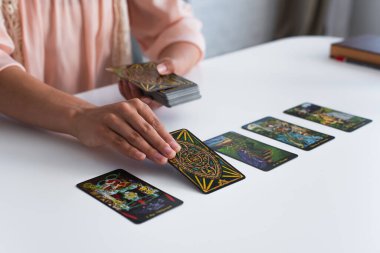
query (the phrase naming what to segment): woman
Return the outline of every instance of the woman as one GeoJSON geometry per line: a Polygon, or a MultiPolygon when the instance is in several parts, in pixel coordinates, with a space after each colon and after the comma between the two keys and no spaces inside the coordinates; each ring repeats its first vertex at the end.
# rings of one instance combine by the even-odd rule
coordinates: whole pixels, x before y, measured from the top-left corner
{"type": "Polygon", "coordinates": [[[133,159],[142,160],[146,158],[163,165],[180,150],[179,146],[162,125],[151,109],[157,106],[151,99],[142,96],[135,87],[121,86],[122,93],[128,100],[124,102],[99,107],[73,96],[72,94],[116,82],[111,73],[105,71],[106,67],[131,63],[130,32],[135,36],[146,56],[158,63],[157,70],[162,74],[176,73],[182,75],[188,71],[203,58],[204,41],[200,31],[201,23],[192,16],[190,6],[179,0],[53,0],[49,1],[31,0],[1,0],[0,45],[0,112],[24,122],[47,129],[72,135],[85,145],[92,147],[107,145],[133,159]]]}

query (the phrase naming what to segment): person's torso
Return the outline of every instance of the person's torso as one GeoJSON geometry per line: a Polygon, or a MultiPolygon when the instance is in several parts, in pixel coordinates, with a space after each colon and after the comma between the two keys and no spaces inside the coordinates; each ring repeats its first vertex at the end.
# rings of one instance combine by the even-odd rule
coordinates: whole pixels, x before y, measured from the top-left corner
{"type": "Polygon", "coordinates": [[[78,0],[52,1],[30,0],[20,0],[19,4],[22,29],[22,50],[25,68],[30,74],[52,86],[70,93],[75,93],[109,84],[115,81],[111,73],[106,72],[105,68],[111,65],[112,36],[114,20],[113,1],[109,0],[78,0]]]}

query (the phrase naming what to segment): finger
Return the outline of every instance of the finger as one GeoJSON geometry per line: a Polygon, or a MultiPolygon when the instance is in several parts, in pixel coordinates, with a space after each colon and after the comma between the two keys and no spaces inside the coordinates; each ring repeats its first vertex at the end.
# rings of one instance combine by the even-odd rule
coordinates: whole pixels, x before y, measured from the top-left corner
{"type": "Polygon", "coordinates": [[[119,80],[119,90],[122,95],[128,100],[132,98],[128,83],[125,81],[121,80],[120,82],[119,80]]]}
{"type": "Polygon", "coordinates": [[[137,87],[133,84],[128,82],[128,86],[131,96],[131,98],[138,98],[142,97],[142,93],[138,87],[137,87]]]}
{"type": "Polygon", "coordinates": [[[141,91],[136,86],[125,80],[119,82],[119,89],[121,93],[127,100],[141,97],[142,95],[141,91]]]}
{"type": "Polygon", "coordinates": [[[175,157],[176,153],[166,141],[158,134],[154,128],[139,115],[135,115],[131,117],[130,116],[128,122],[133,128],[134,129],[154,148],[160,152],[165,157],[170,159],[175,157]]]}
{"type": "Polygon", "coordinates": [[[149,97],[144,97],[146,96],[142,97],[141,96],[141,101],[148,105],[149,105],[154,101],[149,97]]]}
{"type": "Polygon", "coordinates": [[[164,58],[164,59],[160,61],[160,62],[157,66],[157,70],[161,75],[165,75],[173,73],[175,73],[175,65],[172,59],[170,58],[164,58]]]}
{"type": "Polygon", "coordinates": [[[122,96],[127,99],[124,89],[122,80],[121,79],[118,83],[118,85],[119,91],[122,96]]]}
{"type": "Polygon", "coordinates": [[[106,129],[103,133],[103,141],[109,146],[115,150],[126,156],[136,160],[144,160],[146,156],[146,155],[134,147],[132,146],[127,142],[126,142],[124,138],[114,132],[110,129],[106,129]]]}
{"type": "Polygon", "coordinates": [[[161,105],[159,102],[152,100],[153,101],[149,104],[148,104],[151,109],[154,110],[159,108],[162,107],[162,103],[161,105]]]}
{"type": "Polygon", "coordinates": [[[145,154],[146,154],[147,158],[155,162],[160,164],[164,164],[167,162],[167,158],[150,145],[140,134],[140,133],[136,131],[123,120],[115,115],[111,116],[107,120],[108,127],[110,128],[120,136],[121,136],[131,145],[138,150],[145,154]]]}
{"type": "MultiPolygon", "coordinates": [[[[124,120],[128,122],[136,131],[156,149],[163,155],[169,159],[173,158],[176,154],[176,152],[166,140],[162,138],[153,126],[148,122],[146,120],[138,111],[143,111],[147,115],[151,115],[151,117],[155,117],[153,111],[144,103],[137,99],[135,100],[130,100],[128,105],[134,109],[127,108],[122,112],[124,120]]],[[[155,118],[157,121],[159,120],[155,118]]]]}
{"type": "Polygon", "coordinates": [[[175,152],[179,152],[181,148],[179,144],[175,141],[171,134],[166,131],[163,125],[159,120],[152,110],[147,110],[146,108],[138,107],[137,109],[139,114],[143,117],[148,124],[153,128],[164,141],[170,145],[170,146],[175,152]]]}
{"type": "Polygon", "coordinates": [[[143,97],[142,96],[141,101],[145,103],[153,110],[157,109],[163,105],[159,103],[148,97],[143,97]]]}

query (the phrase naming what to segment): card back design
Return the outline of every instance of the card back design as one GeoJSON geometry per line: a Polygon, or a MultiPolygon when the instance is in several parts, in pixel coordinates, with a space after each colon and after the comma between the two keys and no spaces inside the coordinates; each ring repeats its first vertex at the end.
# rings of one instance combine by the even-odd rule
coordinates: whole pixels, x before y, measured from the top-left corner
{"type": "Polygon", "coordinates": [[[284,113],[305,119],[314,122],[331,127],[347,132],[351,132],[373,121],[372,120],[353,115],[338,111],[325,107],[320,106],[310,103],[304,103],[300,105],[284,111],[284,113]]]}
{"type": "Polygon", "coordinates": [[[223,134],[205,141],[205,144],[214,150],[252,166],[264,171],[268,171],[280,165],[297,157],[297,155],[289,152],[266,144],[258,141],[239,134],[234,132],[230,132],[223,134]]]}
{"type": "Polygon", "coordinates": [[[116,74],[120,78],[125,80],[132,84],[133,84],[140,88],[146,92],[152,92],[175,87],[182,86],[187,86],[193,84],[193,82],[175,74],[164,75],[160,75],[156,69],[157,65],[151,61],[147,63],[135,64],[113,68],[106,69],[116,74]]]}
{"type": "Polygon", "coordinates": [[[141,223],[182,204],[182,201],[164,192],[140,179],[121,169],[119,169],[78,184],[77,187],[111,208],[128,219],[137,224],[141,223]]]}
{"type": "Polygon", "coordinates": [[[270,138],[284,143],[301,149],[308,151],[329,141],[335,138],[332,136],[315,131],[284,121],[271,117],[266,117],[264,118],[245,125],[242,128],[247,130],[270,138]]]}
{"type": "Polygon", "coordinates": [[[169,160],[169,163],[177,169],[202,191],[204,193],[209,193],[246,178],[243,174],[231,165],[208,147],[189,131],[185,129],[181,129],[171,133],[181,147],[181,151],[177,153],[176,157],[169,160]]]}

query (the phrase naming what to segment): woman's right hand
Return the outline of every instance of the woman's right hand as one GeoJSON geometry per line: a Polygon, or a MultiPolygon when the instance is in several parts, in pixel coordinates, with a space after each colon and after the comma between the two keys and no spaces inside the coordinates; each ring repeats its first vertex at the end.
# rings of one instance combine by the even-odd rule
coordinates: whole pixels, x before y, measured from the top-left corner
{"type": "Polygon", "coordinates": [[[84,144],[91,147],[104,146],[108,146],[133,159],[140,160],[147,158],[159,164],[165,164],[167,160],[173,158],[180,149],[180,147],[171,135],[165,129],[148,105],[139,99],[135,98],[124,102],[98,107],[92,107],[83,109],[76,113],[73,119],[73,135],[79,139],[84,144]]]}

